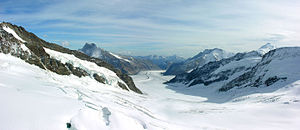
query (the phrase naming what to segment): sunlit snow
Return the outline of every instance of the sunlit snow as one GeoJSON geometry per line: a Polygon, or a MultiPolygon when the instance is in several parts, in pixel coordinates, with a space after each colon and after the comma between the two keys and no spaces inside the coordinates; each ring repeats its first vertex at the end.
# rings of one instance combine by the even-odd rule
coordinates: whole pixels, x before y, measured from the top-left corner
{"type": "Polygon", "coordinates": [[[127,59],[125,59],[113,53],[109,52],[109,53],[118,59],[123,60],[130,63],[131,61],[127,59]]]}
{"type": "Polygon", "coordinates": [[[7,26],[3,26],[3,29],[7,32],[11,34],[17,39],[23,42],[27,42],[24,40],[20,37],[19,37],[15,31],[7,26]]]}
{"type": "MultiPolygon", "coordinates": [[[[64,76],[45,70],[29,64],[18,58],[8,55],[0,53],[0,101],[1,105],[0,114],[0,130],[38,130],[42,129],[57,130],[67,130],[67,123],[71,124],[73,129],[82,130],[140,130],[144,129],[153,130],[160,130],[164,129],[171,130],[222,130],[226,129],[233,130],[263,130],[267,129],[274,130],[281,130],[283,129],[296,130],[300,127],[300,95],[300,80],[275,91],[267,93],[254,93],[249,95],[236,98],[224,103],[218,103],[213,101],[222,98],[227,97],[214,91],[207,91],[211,88],[201,87],[193,87],[187,88],[166,85],[162,83],[172,78],[174,76],[162,76],[160,71],[146,71],[133,76],[136,86],[146,94],[142,95],[133,93],[116,88],[106,84],[102,84],[88,77],[64,76]],[[208,98],[219,96],[219,98],[208,100],[208,98]]],[[[63,55],[60,54],[61,59],[63,62],[63,55]]]]}

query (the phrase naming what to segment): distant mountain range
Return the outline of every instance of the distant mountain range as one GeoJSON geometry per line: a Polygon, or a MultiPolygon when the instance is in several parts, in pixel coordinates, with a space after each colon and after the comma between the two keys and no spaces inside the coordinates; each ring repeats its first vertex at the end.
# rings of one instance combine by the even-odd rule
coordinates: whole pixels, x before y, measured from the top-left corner
{"type": "Polygon", "coordinates": [[[87,43],[78,51],[80,51],[92,57],[98,58],[112,65],[116,68],[127,74],[136,74],[141,71],[150,70],[163,70],[168,68],[171,64],[180,62],[184,60],[184,58],[176,56],[177,55],[171,56],[166,56],[168,57],[154,55],[146,56],[132,56],[116,54],[105,50],[99,47],[97,47],[97,45],[93,43],[87,43]]]}
{"type": "Polygon", "coordinates": [[[226,58],[230,57],[234,55],[233,53],[227,52],[223,50],[218,48],[213,48],[215,49],[207,49],[193,57],[178,63],[173,64],[168,68],[164,74],[165,75],[177,75],[179,74],[191,72],[194,69],[198,67],[200,67],[210,62],[214,61],[218,61],[224,58],[226,58]]]}
{"type": "Polygon", "coordinates": [[[47,42],[41,39],[32,33],[28,32],[23,28],[12,24],[3,22],[0,26],[0,53],[9,54],[19,58],[30,64],[36,65],[41,68],[62,75],[74,75],[78,77],[88,77],[97,81],[102,84],[105,84],[140,93],[142,93],[135,85],[132,80],[127,74],[136,74],[141,71],[146,70],[150,70],[167,69],[164,75],[177,75],[167,83],[172,84],[179,83],[188,87],[200,85],[208,86],[212,85],[217,86],[219,91],[228,91],[232,89],[246,87],[255,87],[270,86],[281,81],[285,81],[292,82],[300,76],[298,74],[300,51],[299,47],[276,48],[273,44],[267,43],[255,51],[234,54],[217,48],[211,49],[207,49],[193,57],[186,60],[175,55],[166,57],[154,55],[146,56],[129,56],[117,54],[104,50],[98,47],[93,43],[87,43],[78,51],[74,50],[70,50],[59,45],[47,42]]]}
{"type": "Polygon", "coordinates": [[[138,59],[134,57],[130,56],[121,55],[112,53],[101,48],[97,47],[97,45],[93,43],[87,43],[78,51],[80,51],[92,57],[100,59],[112,65],[116,68],[120,70],[124,73],[129,74],[136,74],[141,71],[148,70],[160,70],[160,69],[157,65],[152,63],[151,61],[143,59],[138,59]]]}
{"type": "Polygon", "coordinates": [[[185,60],[184,58],[176,55],[170,56],[162,56],[154,55],[150,55],[148,56],[135,56],[135,58],[140,59],[150,60],[151,61],[162,69],[165,70],[169,68],[172,64],[181,62],[185,60]]]}
{"type": "Polygon", "coordinates": [[[231,57],[222,59],[222,60],[210,62],[200,67],[196,67],[193,71],[176,75],[176,77],[165,83],[172,84],[182,84],[187,87],[196,86],[207,86],[216,89],[221,92],[227,91],[250,87],[267,87],[271,86],[275,84],[281,84],[280,86],[286,85],[300,79],[300,71],[299,67],[295,67],[300,64],[300,47],[285,47],[276,49],[274,45],[268,43],[255,51],[243,53],[238,53],[231,57]]]}

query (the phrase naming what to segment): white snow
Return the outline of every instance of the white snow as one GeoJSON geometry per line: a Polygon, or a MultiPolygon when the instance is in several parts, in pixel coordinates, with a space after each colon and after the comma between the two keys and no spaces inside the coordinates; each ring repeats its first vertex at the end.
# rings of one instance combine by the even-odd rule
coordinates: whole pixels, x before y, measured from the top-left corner
{"type": "Polygon", "coordinates": [[[4,25],[3,28],[5,31],[13,35],[14,37],[22,42],[27,42],[24,40],[20,37],[19,37],[15,31],[7,26],[4,25]]]}
{"type": "Polygon", "coordinates": [[[300,62],[300,49],[299,47],[297,48],[280,48],[275,51],[274,55],[267,57],[266,57],[262,60],[263,62],[270,61],[270,62],[262,67],[256,72],[255,76],[258,76],[256,77],[263,75],[263,79],[264,81],[268,79],[267,78],[276,76],[281,77],[287,77],[286,83],[287,82],[292,82],[296,80],[300,79],[300,66],[299,68],[300,62]]]}
{"type": "Polygon", "coordinates": [[[245,68],[254,67],[260,60],[261,62],[261,57],[247,57],[249,58],[245,58],[238,61],[233,61],[228,64],[226,64],[220,67],[212,73],[216,74],[222,72],[222,71],[231,70],[236,69],[234,68],[245,67],[245,68]]]}
{"type": "Polygon", "coordinates": [[[212,52],[204,55],[203,60],[204,58],[206,62],[205,63],[205,64],[212,61],[219,61],[219,60],[233,56],[233,53],[231,53],[221,50],[213,50],[212,52]]]}
{"type": "Polygon", "coordinates": [[[259,53],[263,55],[267,53],[272,50],[276,49],[276,46],[270,43],[268,43],[260,47],[257,51],[259,53]]]}
{"type": "MultiPolygon", "coordinates": [[[[246,95],[240,95],[231,90],[230,94],[236,97],[231,99],[225,94],[219,93],[205,86],[194,86],[189,88],[172,86],[161,84],[174,76],[162,76],[160,71],[146,71],[133,76],[135,83],[145,94],[141,95],[121,90],[106,84],[102,84],[88,77],[64,76],[50,72],[29,64],[18,58],[0,53],[0,103],[2,104],[0,110],[0,130],[14,130],[18,129],[27,130],[38,130],[42,129],[57,130],[66,130],[66,123],[72,123],[72,129],[83,130],[143,130],[141,129],[156,130],[164,129],[171,130],[276,130],[281,130],[283,129],[296,130],[300,128],[300,80],[292,83],[284,87],[280,87],[276,90],[253,93],[246,95]],[[231,100],[224,102],[218,102],[225,97],[231,100]]],[[[56,58],[61,57],[60,61],[72,62],[63,58],[72,58],[74,65],[83,66],[84,61],[78,61],[73,58],[63,54],[55,54],[56,58]]],[[[250,91],[255,92],[258,88],[249,88],[245,91],[250,91]]],[[[271,88],[262,88],[266,90],[271,88]]]]}
{"type": "Polygon", "coordinates": [[[123,60],[127,62],[131,63],[131,61],[127,59],[125,59],[121,57],[120,56],[110,52],[109,53],[118,59],[123,60]]]}
{"type": "Polygon", "coordinates": [[[95,63],[83,60],[82,60],[78,58],[73,55],[65,53],[58,52],[47,48],[44,48],[46,52],[47,53],[52,57],[62,62],[63,63],[69,63],[73,65],[75,67],[79,67],[83,69],[89,73],[89,74],[96,73],[103,77],[107,80],[107,84],[109,84],[117,87],[118,86],[117,83],[118,81],[124,83],[114,72],[104,67],[101,67],[96,64],[95,63]]]}
{"type": "Polygon", "coordinates": [[[0,53],[0,101],[1,105],[0,114],[0,130],[16,130],[20,129],[25,130],[38,130],[42,129],[57,130],[66,130],[67,126],[66,123],[71,123],[72,129],[81,130],[118,130],[122,129],[129,130],[141,130],[146,128],[150,130],[157,129],[162,129],[167,126],[176,127],[162,121],[145,108],[139,105],[139,102],[145,100],[145,96],[124,91],[98,82],[87,77],[80,78],[75,76],[64,76],[41,69],[36,66],[29,64],[18,58],[0,53]]]}
{"type": "Polygon", "coordinates": [[[161,84],[173,77],[171,76],[162,76],[159,71],[151,71],[149,72],[143,72],[133,77],[140,89],[148,95],[149,100],[140,104],[157,114],[166,119],[172,124],[177,124],[188,128],[183,129],[193,129],[197,130],[206,129],[250,130],[281,130],[283,129],[296,130],[300,128],[300,114],[299,116],[300,110],[300,80],[297,81],[280,89],[271,91],[265,91],[261,93],[256,93],[257,89],[255,88],[250,88],[244,91],[253,91],[248,95],[242,95],[226,102],[219,102],[219,100],[228,99],[228,95],[234,96],[240,93],[231,93],[221,94],[208,87],[202,86],[194,86],[189,88],[178,86],[169,86],[161,84]],[[160,105],[153,105],[156,103],[160,105]]]}
{"type": "Polygon", "coordinates": [[[28,52],[30,55],[31,53],[31,52],[29,48],[28,48],[23,44],[22,44],[19,46],[23,49],[21,50],[28,52]]]}

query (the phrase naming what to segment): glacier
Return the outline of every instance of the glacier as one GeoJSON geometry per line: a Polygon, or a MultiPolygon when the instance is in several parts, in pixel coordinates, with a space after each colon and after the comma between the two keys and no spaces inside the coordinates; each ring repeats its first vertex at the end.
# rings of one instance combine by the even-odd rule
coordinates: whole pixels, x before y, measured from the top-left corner
{"type": "MultiPolygon", "coordinates": [[[[0,83],[1,95],[0,102],[2,105],[0,111],[0,129],[16,129],[29,130],[50,129],[63,130],[67,129],[67,123],[70,123],[72,129],[81,130],[118,130],[122,129],[139,130],[145,129],[152,130],[166,129],[175,130],[199,130],[203,129],[207,130],[226,129],[240,130],[255,129],[270,129],[274,130],[285,129],[297,130],[300,126],[298,113],[300,113],[300,80],[294,82],[271,93],[255,93],[245,96],[233,99],[225,103],[208,102],[206,96],[196,96],[180,93],[169,88],[164,82],[175,76],[163,76],[161,71],[145,71],[132,76],[136,84],[145,94],[142,95],[118,89],[105,84],[101,84],[87,77],[79,77],[72,75],[59,75],[50,71],[41,69],[9,54],[4,54],[0,53],[0,83]]],[[[175,88],[181,91],[196,92],[204,92],[205,88],[200,88],[192,87],[188,89],[179,87],[175,88]]]]}

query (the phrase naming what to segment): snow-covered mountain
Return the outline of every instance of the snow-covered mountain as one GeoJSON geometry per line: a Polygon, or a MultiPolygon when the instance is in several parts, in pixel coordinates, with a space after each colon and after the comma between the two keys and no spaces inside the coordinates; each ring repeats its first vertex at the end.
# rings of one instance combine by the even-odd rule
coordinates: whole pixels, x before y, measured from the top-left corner
{"type": "Polygon", "coordinates": [[[220,91],[227,91],[232,89],[236,89],[248,87],[273,87],[273,85],[280,84],[280,86],[284,86],[288,84],[292,83],[300,79],[300,68],[298,67],[300,63],[300,47],[282,47],[284,48],[280,48],[273,50],[272,50],[264,55],[261,61],[249,71],[235,78],[220,88],[220,91]]]}
{"type": "MultiPolygon", "coordinates": [[[[293,130],[298,130],[300,126],[299,122],[300,104],[300,71],[299,67],[300,55],[300,47],[279,48],[266,53],[263,57],[256,51],[245,53],[239,53],[232,57],[208,63],[191,71],[196,75],[185,75],[177,82],[168,85],[162,83],[169,80],[174,76],[163,76],[160,71],[147,71],[131,76],[136,84],[145,94],[139,94],[130,84],[131,78],[115,69],[111,65],[96,58],[92,58],[78,51],[74,51],[42,40],[31,33],[26,32],[23,28],[7,23],[1,23],[0,30],[0,101],[2,105],[0,111],[0,130],[38,130],[42,129],[57,130],[165,130],[243,130],[263,130],[267,129],[278,130],[286,129],[293,130]],[[133,91],[125,91],[119,88],[129,89],[133,91]],[[197,84],[191,86],[192,82],[197,84]],[[189,76],[192,80],[188,81],[189,76]]],[[[126,57],[115,55],[121,59],[126,57]]]]}
{"type": "Polygon", "coordinates": [[[299,65],[300,57],[300,47],[287,47],[275,49],[264,49],[266,53],[262,57],[261,48],[272,45],[268,43],[262,47],[258,50],[245,53],[238,53],[232,57],[223,59],[219,61],[211,62],[204,65],[193,70],[192,72],[178,75],[166,83],[173,84],[177,84],[179,83],[185,86],[199,86],[201,87],[206,86],[213,89],[217,91],[227,91],[233,89],[239,89],[247,87],[267,87],[277,83],[282,84],[278,86],[283,87],[300,79],[300,71],[297,66],[299,65]],[[267,50],[271,50],[268,53],[267,50]]]}
{"type": "Polygon", "coordinates": [[[149,55],[147,56],[134,56],[138,59],[150,60],[151,61],[162,69],[165,70],[169,68],[172,64],[181,62],[185,60],[185,59],[181,57],[176,55],[170,56],[163,56],[153,55],[149,55]]]}
{"type": "Polygon", "coordinates": [[[260,47],[257,51],[262,55],[263,55],[272,50],[276,49],[276,46],[270,43],[268,43],[260,47]]]}
{"type": "Polygon", "coordinates": [[[160,68],[156,65],[152,63],[152,62],[148,60],[135,58],[131,56],[128,56],[116,54],[105,50],[101,48],[97,47],[97,45],[93,43],[87,43],[78,51],[80,51],[92,57],[94,57],[103,60],[108,63],[112,65],[116,68],[120,70],[124,73],[129,74],[136,74],[141,71],[150,70],[159,70],[160,68]]]}
{"type": "Polygon", "coordinates": [[[260,54],[256,51],[250,51],[252,52],[244,53],[238,53],[232,57],[223,59],[218,61],[210,62],[200,67],[195,68],[194,70],[189,73],[185,73],[177,75],[175,75],[177,76],[168,82],[169,83],[174,83],[179,82],[189,86],[191,86],[199,84],[209,85],[216,82],[223,82],[231,79],[238,76],[247,71],[248,71],[254,66],[261,60],[261,58],[260,54]]]}
{"type": "Polygon", "coordinates": [[[215,48],[213,49],[207,49],[193,57],[186,60],[182,62],[173,64],[168,68],[164,74],[167,75],[176,75],[184,73],[190,72],[194,69],[198,67],[200,67],[210,62],[214,61],[218,61],[222,59],[230,57],[234,55],[233,53],[227,52],[221,49],[215,48]]]}
{"type": "Polygon", "coordinates": [[[32,33],[28,32],[23,28],[12,24],[4,22],[0,24],[0,53],[9,54],[19,58],[30,64],[36,65],[42,69],[56,73],[60,75],[74,75],[78,77],[88,77],[95,80],[99,82],[99,86],[106,84],[110,86],[132,91],[139,93],[141,92],[135,85],[131,78],[127,75],[119,71],[109,64],[101,60],[94,58],[88,56],[78,51],[70,50],[59,45],[47,42],[39,38],[32,33]]]}

